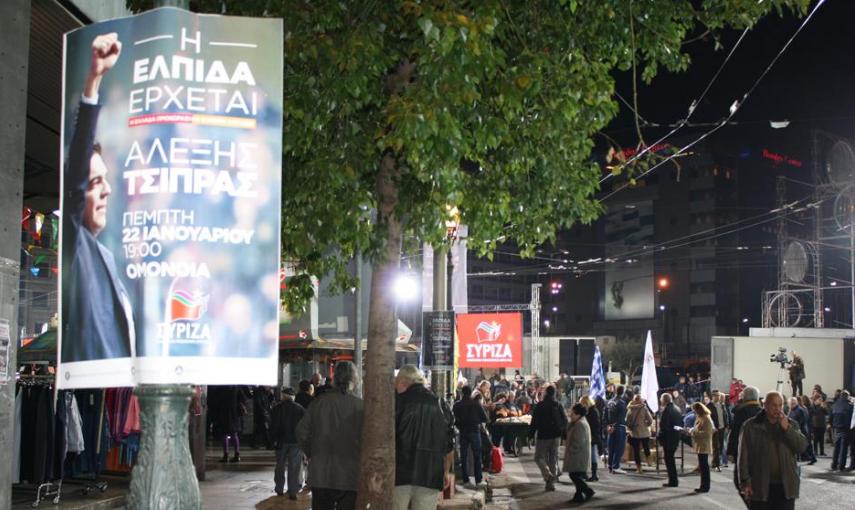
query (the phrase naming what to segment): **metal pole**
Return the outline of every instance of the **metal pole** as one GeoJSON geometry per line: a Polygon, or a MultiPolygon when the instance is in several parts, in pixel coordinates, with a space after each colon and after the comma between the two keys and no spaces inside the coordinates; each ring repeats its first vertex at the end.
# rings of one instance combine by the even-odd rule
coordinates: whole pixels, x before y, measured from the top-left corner
{"type": "Polygon", "coordinates": [[[851,304],[850,327],[855,328],[855,213],[852,209],[853,198],[850,198],[850,219],[849,223],[850,239],[850,273],[851,295],[851,304]]]}
{"type": "Polygon", "coordinates": [[[189,448],[188,423],[188,406],[194,389],[188,385],[173,384],[169,385],[141,385],[134,391],[139,396],[141,411],[140,418],[142,431],[139,457],[133,470],[127,506],[130,510],[179,509],[201,509],[201,499],[196,475],[189,448]]]}
{"type": "MultiPolygon", "coordinates": [[[[188,407],[193,391],[191,386],[184,384],[140,385],[135,391],[140,401],[141,442],[137,462],[133,470],[127,502],[128,510],[171,509],[201,509],[201,499],[195,470],[190,450],[188,425],[189,419],[188,407]]],[[[167,6],[189,9],[189,0],[154,0],[154,8],[167,6]]]]}
{"type": "Polygon", "coordinates": [[[540,312],[541,308],[540,295],[540,291],[542,284],[536,283],[531,285],[531,301],[530,305],[531,315],[532,354],[531,369],[533,373],[537,373],[545,378],[545,374],[541,373],[539,365],[540,361],[540,354],[537,352],[540,347],[540,312]]]}
{"type": "MultiPolygon", "coordinates": [[[[433,307],[434,311],[443,311],[448,310],[447,281],[447,272],[448,244],[443,244],[434,248],[434,260],[433,307]]],[[[447,380],[448,375],[446,370],[433,370],[431,374],[431,387],[436,395],[442,398],[448,393],[447,380]]]]}
{"type": "Polygon", "coordinates": [[[362,340],[362,270],[363,261],[362,254],[358,253],[356,259],[356,277],[359,281],[359,285],[356,290],[355,297],[355,321],[354,344],[354,363],[357,369],[357,376],[355,392],[359,397],[362,397],[363,363],[362,340]]]}

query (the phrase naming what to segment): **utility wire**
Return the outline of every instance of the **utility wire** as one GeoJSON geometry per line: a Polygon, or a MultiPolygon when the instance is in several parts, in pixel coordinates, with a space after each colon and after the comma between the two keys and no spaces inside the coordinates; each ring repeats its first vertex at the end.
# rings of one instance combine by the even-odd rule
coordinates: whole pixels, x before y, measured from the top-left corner
{"type": "MultiPolygon", "coordinates": [[[[655,142],[644,147],[634,155],[625,163],[620,166],[624,168],[631,164],[647,153],[654,147],[661,144],[667,139],[675,134],[681,129],[688,124],[694,113],[737,49],[750,29],[748,26],[742,33],[737,41],[704,89],[699,97],[691,103],[688,109],[687,116],[675,123],[673,129],[655,142]]],[[[637,116],[643,120],[645,124],[651,125],[616,92],[615,93],[637,116]]],[[[611,173],[599,180],[601,184],[610,178],[613,174],[611,173]]]]}
{"type": "MultiPolygon", "coordinates": [[[[781,57],[818,10],[825,2],[825,0],[819,0],[812,10],[751,86],[741,99],[737,99],[731,104],[728,115],[711,129],[695,140],[641,174],[634,179],[641,179],[666,163],[671,161],[675,158],[684,154],[691,148],[716,132],[730,122],[733,117],[781,57]]],[[[678,124],[675,128],[658,141],[636,154],[630,161],[635,161],[639,157],[683,127],[698,105],[694,102],[689,111],[689,116],[678,124]]],[[[597,201],[601,203],[617,193],[628,187],[628,182],[597,201]]],[[[609,174],[600,181],[601,184],[613,174],[609,174]]],[[[714,77],[713,82],[723,67],[724,63],[714,77]]],[[[740,42],[748,29],[740,36],[740,42]]],[[[732,48],[728,58],[734,53],[732,48]]],[[[709,84],[704,93],[709,90],[709,84]]]]}

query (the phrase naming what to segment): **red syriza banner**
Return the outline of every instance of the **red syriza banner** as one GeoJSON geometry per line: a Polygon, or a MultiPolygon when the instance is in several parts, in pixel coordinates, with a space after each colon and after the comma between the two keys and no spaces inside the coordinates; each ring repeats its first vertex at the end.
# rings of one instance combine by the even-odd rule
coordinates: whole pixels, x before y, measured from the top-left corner
{"type": "Polygon", "coordinates": [[[459,366],[466,368],[491,367],[522,367],[522,313],[486,313],[484,314],[461,314],[457,316],[457,330],[459,341],[459,366]]]}

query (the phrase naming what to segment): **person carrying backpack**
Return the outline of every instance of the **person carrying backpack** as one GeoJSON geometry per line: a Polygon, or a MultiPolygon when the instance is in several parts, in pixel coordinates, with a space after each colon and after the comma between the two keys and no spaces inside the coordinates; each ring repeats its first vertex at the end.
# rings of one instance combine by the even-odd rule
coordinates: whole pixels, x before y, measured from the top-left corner
{"type": "Polygon", "coordinates": [[[534,407],[529,432],[530,439],[536,436],[535,453],[535,462],[539,468],[544,479],[546,491],[554,491],[556,482],[560,473],[558,465],[558,449],[567,424],[567,416],[562,406],[555,399],[556,391],[555,387],[550,385],[546,388],[544,399],[534,407]]]}

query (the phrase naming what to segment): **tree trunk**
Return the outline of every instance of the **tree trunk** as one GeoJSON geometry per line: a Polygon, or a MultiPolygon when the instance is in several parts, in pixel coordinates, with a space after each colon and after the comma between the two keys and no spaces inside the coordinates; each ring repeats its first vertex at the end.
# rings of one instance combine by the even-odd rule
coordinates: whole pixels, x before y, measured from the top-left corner
{"type": "Polygon", "coordinates": [[[364,413],[357,508],[388,509],[392,501],[395,481],[395,430],[394,411],[395,407],[393,378],[395,366],[395,340],[397,329],[393,283],[399,268],[401,247],[402,227],[394,209],[398,202],[397,179],[400,171],[393,156],[388,154],[381,161],[376,183],[378,200],[378,228],[386,229],[386,239],[379,258],[374,262],[371,284],[371,302],[368,323],[368,342],[366,356],[366,373],[364,383],[364,413]]]}

